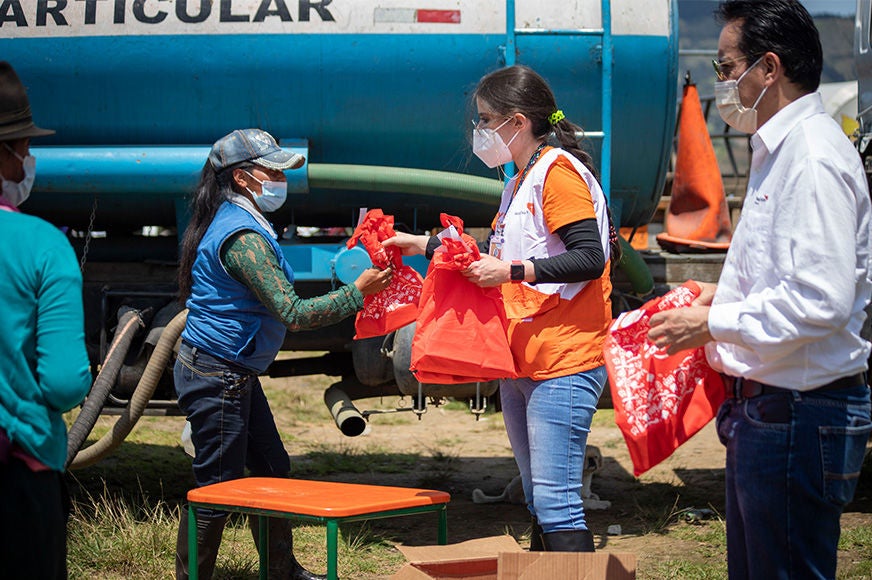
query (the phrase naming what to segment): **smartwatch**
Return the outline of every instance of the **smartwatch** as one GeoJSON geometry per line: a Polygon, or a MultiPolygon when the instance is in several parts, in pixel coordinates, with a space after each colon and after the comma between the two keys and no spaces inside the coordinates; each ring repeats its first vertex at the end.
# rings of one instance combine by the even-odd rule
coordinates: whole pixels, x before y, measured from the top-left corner
{"type": "Polygon", "coordinates": [[[525,268],[522,262],[518,260],[514,260],[511,264],[510,269],[510,280],[515,283],[519,283],[524,281],[525,277],[525,268]]]}

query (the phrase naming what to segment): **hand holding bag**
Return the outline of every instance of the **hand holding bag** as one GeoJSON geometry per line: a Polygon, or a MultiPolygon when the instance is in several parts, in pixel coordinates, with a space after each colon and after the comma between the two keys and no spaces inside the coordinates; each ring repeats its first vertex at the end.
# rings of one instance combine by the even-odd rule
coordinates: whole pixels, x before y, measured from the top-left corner
{"type": "Polygon", "coordinates": [[[615,420],[625,438],[634,467],[634,475],[638,476],[670,456],[675,450],[714,418],[720,405],[727,397],[721,376],[708,365],[703,347],[682,351],[670,356],[647,340],[650,319],[656,312],[688,306],[700,295],[700,287],[691,280],[665,295],[645,303],[640,309],[623,313],[613,322],[605,342],[605,357],[615,414],[615,420]]]}
{"type": "Polygon", "coordinates": [[[441,214],[441,221],[448,229],[439,235],[443,244],[435,252],[424,281],[415,333],[412,344],[410,370],[421,383],[454,384],[486,381],[517,376],[506,333],[508,324],[499,288],[482,288],[467,280],[460,272],[481,257],[475,240],[462,232],[463,223],[458,217],[441,214]]]}
{"type": "Polygon", "coordinates": [[[381,242],[395,236],[393,216],[383,214],[382,210],[374,209],[367,212],[346,244],[348,248],[352,248],[359,242],[363,245],[374,265],[380,269],[393,268],[393,273],[390,284],[380,292],[364,297],[364,306],[355,319],[355,340],[385,335],[415,321],[423,282],[421,276],[411,267],[403,264],[401,249],[396,247],[385,248],[381,242]]]}

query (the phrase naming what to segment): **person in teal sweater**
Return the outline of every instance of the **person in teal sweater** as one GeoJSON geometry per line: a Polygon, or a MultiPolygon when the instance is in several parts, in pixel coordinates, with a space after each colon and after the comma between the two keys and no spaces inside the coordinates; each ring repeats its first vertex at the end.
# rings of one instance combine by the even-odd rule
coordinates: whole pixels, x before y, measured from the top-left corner
{"type": "Polygon", "coordinates": [[[30,138],[54,133],[34,125],[23,85],[8,62],[0,62],[0,231],[6,241],[0,254],[0,286],[4,302],[0,317],[0,437],[0,522],[0,578],[66,578],[66,528],[69,504],[63,473],[67,450],[67,430],[62,414],[82,402],[92,383],[85,346],[81,275],[74,252],[64,234],[56,227],[40,219],[20,213],[17,207],[27,199],[33,182],[35,162],[29,151],[30,138]]]}

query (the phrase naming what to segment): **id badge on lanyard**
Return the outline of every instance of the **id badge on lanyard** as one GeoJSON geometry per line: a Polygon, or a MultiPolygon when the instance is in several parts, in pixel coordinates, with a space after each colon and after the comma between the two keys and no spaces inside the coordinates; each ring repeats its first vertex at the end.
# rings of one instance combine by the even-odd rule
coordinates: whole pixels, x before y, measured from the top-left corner
{"type": "Polygon", "coordinates": [[[499,259],[502,259],[503,246],[505,242],[505,226],[503,218],[504,214],[498,216],[493,234],[490,241],[489,250],[489,254],[499,259]]]}

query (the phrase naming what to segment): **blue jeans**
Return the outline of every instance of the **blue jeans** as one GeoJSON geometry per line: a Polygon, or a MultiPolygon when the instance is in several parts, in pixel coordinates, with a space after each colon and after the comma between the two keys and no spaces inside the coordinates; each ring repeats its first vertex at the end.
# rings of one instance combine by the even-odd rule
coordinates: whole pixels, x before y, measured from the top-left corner
{"type": "Polygon", "coordinates": [[[852,388],[824,392],[769,394],[747,399],[727,399],[719,410],[717,424],[719,438],[726,447],[726,522],[729,577],[733,579],[766,579],[835,578],[841,512],[854,496],[867,442],[871,431],[869,387],[859,385],[852,388]]]}
{"type": "Polygon", "coordinates": [[[587,438],[594,413],[606,379],[606,367],[599,367],[589,371],[557,378],[537,381],[527,378],[501,381],[500,391],[502,410],[507,432],[520,472],[527,505],[533,515],[537,517],[544,533],[587,529],[581,497],[582,475],[587,438]]]}
{"type": "MultiPolygon", "coordinates": [[[[252,476],[269,477],[288,477],[290,470],[290,461],[279,434],[272,414],[257,375],[248,370],[208,354],[183,342],[174,369],[174,377],[179,406],[186,414],[191,424],[191,436],[195,449],[193,471],[197,487],[244,477],[246,467],[252,476]]],[[[224,517],[224,513],[208,510],[198,510],[199,517],[224,517]]]]}

